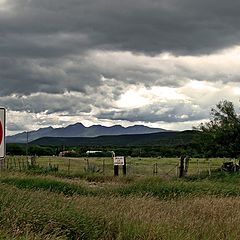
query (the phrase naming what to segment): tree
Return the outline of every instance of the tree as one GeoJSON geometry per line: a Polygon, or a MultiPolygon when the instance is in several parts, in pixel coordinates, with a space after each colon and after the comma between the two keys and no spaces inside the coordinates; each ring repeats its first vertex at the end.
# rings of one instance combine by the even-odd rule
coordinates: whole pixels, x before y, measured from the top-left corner
{"type": "Polygon", "coordinates": [[[201,144],[206,156],[213,156],[226,157],[237,158],[240,154],[240,117],[235,111],[233,103],[229,101],[225,100],[219,102],[216,107],[211,110],[211,117],[209,122],[200,124],[198,128],[202,133],[200,135],[200,144],[201,144]]]}

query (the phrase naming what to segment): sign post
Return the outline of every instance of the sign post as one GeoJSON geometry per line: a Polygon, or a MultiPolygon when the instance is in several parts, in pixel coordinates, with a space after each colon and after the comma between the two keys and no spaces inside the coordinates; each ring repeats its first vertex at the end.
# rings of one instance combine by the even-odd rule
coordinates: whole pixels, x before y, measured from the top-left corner
{"type": "Polygon", "coordinates": [[[119,166],[123,166],[123,175],[126,175],[126,160],[124,156],[113,156],[114,164],[114,176],[118,176],[119,166]]]}
{"type": "Polygon", "coordinates": [[[5,108],[0,108],[0,160],[1,164],[0,168],[2,169],[4,165],[4,161],[6,152],[5,139],[5,130],[6,116],[6,112],[5,108]]]}

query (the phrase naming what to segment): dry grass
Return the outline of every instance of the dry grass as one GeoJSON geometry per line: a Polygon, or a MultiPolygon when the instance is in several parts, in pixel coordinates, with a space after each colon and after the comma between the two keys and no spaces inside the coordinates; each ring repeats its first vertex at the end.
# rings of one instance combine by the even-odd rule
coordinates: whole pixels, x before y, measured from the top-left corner
{"type": "MultiPolygon", "coordinates": [[[[239,174],[217,176],[208,179],[194,178],[187,180],[162,180],[158,178],[115,178],[108,176],[91,175],[77,178],[63,174],[54,176],[44,175],[39,175],[29,172],[14,172],[2,171],[1,175],[0,192],[0,239],[50,239],[98,239],[107,240],[114,239],[118,240],[147,239],[182,239],[186,240],[203,239],[238,239],[240,235],[240,230],[237,225],[240,221],[240,197],[229,197],[240,195],[239,185],[240,181],[239,174]],[[24,189],[19,189],[10,185],[14,185],[24,189]]],[[[148,160],[150,165],[157,159],[131,159],[140,171],[144,171],[148,160]]],[[[169,161],[172,165],[177,159],[158,159],[164,165],[169,161]]],[[[213,159],[212,163],[221,165],[222,159],[213,159]]],[[[66,168],[68,159],[60,159],[61,160],[66,168]]],[[[74,163],[77,167],[81,159],[74,159],[74,163]]],[[[192,164],[192,171],[197,172],[193,167],[197,162],[196,158],[192,164]]],[[[43,165],[50,160],[46,158],[41,160],[43,165]]],[[[206,162],[204,166],[208,165],[208,160],[201,160],[206,162]]],[[[93,161],[102,161],[100,158],[93,161]]],[[[145,170],[147,176],[149,170],[145,170]]]]}
{"type": "Polygon", "coordinates": [[[156,199],[146,197],[140,198],[134,197],[124,198],[88,198],[76,198],[77,205],[82,207],[97,206],[96,208],[92,208],[92,214],[99,214],[103,215],[108,219],[121,219],[122,222],[130,222],[137,225],[139,228],[144,229],[144,239],[228,239],[237,239],[240,234],[240,230],[236,225],[240,220],[240,198],[223,198],[211,197],[183,198],[176,201],[160,201],[156,199]]]}
{"type": "Polygon", "coordinates": [[[61,194],[57,194],[46,191],[33,191],[21,190],[11,186],[0,185],[0,201],[1,207],[0,218],[1,228],[13,233],[11,236],[16,237],[22,236],[22,239],[38,239],[37,236],[47,239],[124,239],[197,239],[237,239],[240,234],[240,230],[237,225],[240,220],[240,198],[207,196],[201,197],[187,197],[174,200],[160,200],[149,196],[141,197],[132,196],[126,197],[98,197],[80,196],[66,197],[61,194]]]}

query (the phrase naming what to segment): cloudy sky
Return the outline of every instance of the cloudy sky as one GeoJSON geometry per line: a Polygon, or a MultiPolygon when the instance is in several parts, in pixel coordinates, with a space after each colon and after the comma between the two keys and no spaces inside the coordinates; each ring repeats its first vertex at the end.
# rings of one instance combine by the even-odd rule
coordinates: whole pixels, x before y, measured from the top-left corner
{"type": "Polygon", "coordinates": [[[0,0],[0,105],[7,108],[8,117],[7,124],[8,134],[50,126],[58,127],[80,122],[88,126],[94,124],[110,125],[121,124],[125,126],[139,124],[177,130],[190,129],[209,118],[209,111],[219,100],[226,99],[234,102],[237,110],[239,106],[240,92],[240,1],[234,0],[108,0],[0,0]]]}

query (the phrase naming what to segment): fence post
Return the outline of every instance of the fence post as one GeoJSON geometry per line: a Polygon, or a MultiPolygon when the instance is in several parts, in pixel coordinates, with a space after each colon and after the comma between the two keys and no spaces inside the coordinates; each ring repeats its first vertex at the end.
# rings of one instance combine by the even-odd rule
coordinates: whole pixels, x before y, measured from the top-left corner
{"type": "Polygon", "coordinates": [[[103,171],[103,175],[105,175],[105,159],[103,159],[102,164],[103,171]]]}
{"type": "Polygon", "coordinates": [[[180,178],[184,176],[184,156],[181,156],[180,159],[179,173],[179,176],[180,178]]]}
{"type": "Polygon", "coordinates": [[[70,175],[70,160],[69,158],[68,167],[68,175],[70,175]]]}
{"type": "Polygon", "coordinates": [[[1,158],[0,161],[0,170],[3,170],[4,168],[4,158],[1,158]]]}
{"type": "Polygon", "coordinates": [[[199,159],[197,159],[197,168],[198,178],[200,175],[199,163],[199,159]]]}
{"type": "Polygon", "coordinates": [[[87,163],[87,171],[89,171],[89,159],[88,158],[86,159],[87,163]]]}
{"type": "Polygon", "coordinates": [[[119,174],[119,166],[118,165],[114,165],[114,176],[118,176],[119,174]]]}
{"type": "Polygon", "coordinates": [[[187,176],[188,172],[189,161],[189,157],[187,155],[184,159],[184,176],[187,176]]]}
{"type": "Polygon", "coordinates": [[[153,165],[153,175],[157,175],[158,173],[158,164],[156,163],[154,164],[153,165]]]}
{"type": "Polygon", "coordinates": [[[126,163],[126,157],[124,157],[124,165],[122,166],[123,168],[123,174],[125,177],[127,172],[126,163]]]}
{"type": "Polygon", "coordinates": [[[211,175],[211,160],[209,159],[208,169],[209,175],[210,177],[211,175]]]}
{"type": "Polygon", "coordinates": [[[21,164],[19,159],[18,160],[19,170],[21,173],[21,164]]]}
{"type": "Polygon", "coordinates": [[[14,163],[15,171],[17,169],[16,158],[14,156],[14,163]]]}

